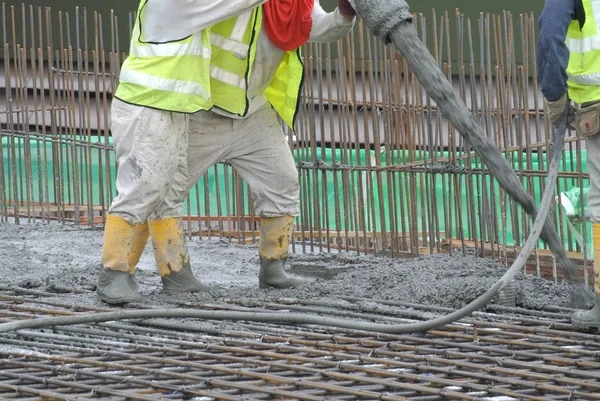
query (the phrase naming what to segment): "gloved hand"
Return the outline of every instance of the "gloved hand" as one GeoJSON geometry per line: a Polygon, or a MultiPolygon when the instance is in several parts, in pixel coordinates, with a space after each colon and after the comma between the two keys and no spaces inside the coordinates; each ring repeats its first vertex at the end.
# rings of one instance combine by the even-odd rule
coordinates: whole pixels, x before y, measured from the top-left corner
{"type": "Polygon", "coordinates": [[[356,12],[348,0],[338,0],[338,8],[339,10],[341,15],[348,18],[352,18],[356,16],[356,12]]]}
{"type": "MultiPolygon", "coordinates": [[[[562,119],[564,111],[569,101],[567,94],[565,94],[556,100],[552,101],[544,100],[545,105],[548,112],[548,116],[549,120],[554,127],[557,128],[562,119]]],[[[569,112],[567,124],[571,124],[574,119],[574,109],[571,107],[569,112]]]]}

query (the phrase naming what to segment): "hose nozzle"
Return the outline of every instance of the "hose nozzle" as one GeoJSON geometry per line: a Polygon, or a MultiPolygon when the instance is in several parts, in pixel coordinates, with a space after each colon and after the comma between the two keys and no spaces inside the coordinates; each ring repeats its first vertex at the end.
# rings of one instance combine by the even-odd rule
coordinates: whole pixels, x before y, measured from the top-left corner
{"type": "Polygon", "coordinates": [[[349,1],[359,16],[363,19],[374,35],[379,37],[387,43],[391,43],[390,33],[397,25],[405,21],[412,21],[412,15],[409,10],[409,5],[403,0],[349,0],[349,1]]]}

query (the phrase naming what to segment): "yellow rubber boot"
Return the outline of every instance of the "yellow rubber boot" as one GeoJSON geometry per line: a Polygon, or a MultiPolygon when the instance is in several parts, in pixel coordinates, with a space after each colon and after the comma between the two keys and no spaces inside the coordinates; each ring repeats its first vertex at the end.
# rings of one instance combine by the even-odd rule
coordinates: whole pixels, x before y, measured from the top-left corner
{"type": "Polygon", "coordinates": [[[150,220],[148,223],[153,246],[153,251],[158,271],[163,283],[163,291],[169,293],[177,293],[207,291],[207,287],[203,285],[195,278],[191,269],[188,251],[181,218],[166,218],[158,220],[150,220]]]}
{"type": "Polygon", "coordinates": [[[259,288],[287,288],[296,287],[310,282],[309,280],[289,274],[283,269],[288,257],[290,240],[292,232],[294,219],[294,216],[284,215],[286,216],[271,218],[261,218],[259,250],[260,261],[259,284],[259,288]]]}
{"type": "Polygon", "coordinates": [[[104,241],[101,259],[101,271],[98,279],[96,291],[99,298],[104,302],[117,304],[129,302],[134,302],[140,299],[137,286],[132,276],[129,272],[129,263],[134,231],[134,226],[130,224],[123,218],[108,214],[106,220],[104,234],[104,241]]]}
{"type": "Polygon", "coordinates": [[[141,223],[134,226],[133,238],[131,247],[131,251],[129,255],[129,273],[133,275],[136,267],[142,255],[149,237],[149,228],[148,223],[141,223]]]}
{"type": "Polygon", "coordinates": [[[600,329],[600,223],[594,223],[592,226],[593,244],[594,256],[594,287],[596,294],[596,301],[594,307],[588,311],[579,311],[574,314],[571,319],[572,325],[577,328],[596,328],[600,329]]]}

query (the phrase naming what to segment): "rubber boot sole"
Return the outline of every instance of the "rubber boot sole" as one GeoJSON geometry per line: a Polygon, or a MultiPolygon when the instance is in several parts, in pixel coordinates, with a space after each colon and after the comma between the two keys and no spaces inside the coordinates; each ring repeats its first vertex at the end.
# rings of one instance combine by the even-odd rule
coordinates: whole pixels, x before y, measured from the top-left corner
{"type": "Polygon", "coordinates": [[[579,311],[574,313],[571,317],[571,324],[574,328],[579,329],[600,329],[600,299],[596,299],[596,303],[592,309],[588,311],[579,311]]]}
{"type": "Polygon", "coordinates": [[[313,282],[314,280],[287,273],[284,268],[287,258],[277,260],[261,258],[261,265],[259,273],[259,288],[262,289],[274,288],[279,289],[285,289],[298,287],[313,282]]]}
{"type": "Polygon", "coordinates": [[[102,296],[99,294],[97,294],[97,298],[98,300],[108,304],[115,305],[121,305],[129,303],[134,303],[139,302],[141,301],[141,297],[130,297],[110,298],[102,296]]]}
{"type": "Polygon", "coordinates": [[[585,322],[578,322],[571,320],[571,325],[576,329],[585,329],[589,330],[593,329],[600,330],[600,323],[592,323],[592,324],[585,322]]]}
{"type": "Polygon", "coordinates": [[[596,321],[597,322],[582,321],[572,317],[571,320],[571,325],[576,329],[595,329],[600,330],[600,322],[596,321]]]}
{"type": "Polygon", "coordinates": [[[294,281],[292,282],[277,284],[269,284],[259,280],[259,289],[267,289],[271,288],[280,289],[285,289],[296,288],[301,286],[312,282],[311,280],[302,278],[294,277],[290,277],[288,281],[294,281]]]}
{"type": "Polygon", "coordinates": [[[277,288],[267,284],[260,281],[259,282],[259,289],[262,289],[277,288]]]}

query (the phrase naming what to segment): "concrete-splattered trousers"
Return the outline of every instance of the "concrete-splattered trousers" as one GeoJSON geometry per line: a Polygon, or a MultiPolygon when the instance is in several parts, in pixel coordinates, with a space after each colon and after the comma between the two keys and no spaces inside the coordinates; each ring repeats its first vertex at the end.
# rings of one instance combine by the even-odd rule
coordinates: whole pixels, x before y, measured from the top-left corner
{"type": "Polygon", "coordinates": [[[587,197],[587,209],[590,214],[592,223],[600,223],[600,134],[596,134],[585,138],[586,142],[587,167],[590,177],[590,185],[587,197]]]}
{"type": "Polygon", "coordinates": [[[249,184],[256,214],[262,217],[298,216],[299,180],[294,160],[274,111],[267,104],[245,119],[232,119],[206,110],[193,114],[186,114],[164,111],[133,105],[114,99],[112,109],[112,129],[113,141],[119,166],[116,181],[118,194],[109,209],[109,213],[123,218],[131,224],[139,224],[147,221],[183,216],[183,204],[188,191],[210,167],[219,162],[228,162],[235,168],[240,177],[249,184]]]}

